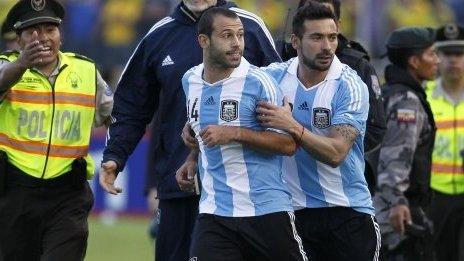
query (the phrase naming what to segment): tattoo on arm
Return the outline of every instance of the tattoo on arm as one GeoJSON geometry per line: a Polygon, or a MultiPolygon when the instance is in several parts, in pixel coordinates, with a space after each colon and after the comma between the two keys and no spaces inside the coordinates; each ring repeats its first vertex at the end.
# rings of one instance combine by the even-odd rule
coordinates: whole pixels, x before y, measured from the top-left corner
{"type": "Polygon", "coordinates": [[[345,140],[351,144],[353,144],[354,141],[359,134],[358,130],[357,130],[352,126],[348,124],[337,124],[339,125],[335,125],[332,127],[335,132],[342,136],[345,140]]]}

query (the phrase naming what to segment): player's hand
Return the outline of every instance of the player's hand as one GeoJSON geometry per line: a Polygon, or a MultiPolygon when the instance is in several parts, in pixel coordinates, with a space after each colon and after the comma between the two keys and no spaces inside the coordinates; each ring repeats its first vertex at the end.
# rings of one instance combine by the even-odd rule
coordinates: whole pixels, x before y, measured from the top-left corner
{"type": "Polygon", "coordinates": [[[209,148],[210,148],[216,145],[224,145],[229,143],[233,141],[237,135],[237,128],[235,127],[229,126],[209,125],[202,129],[199,134],[202,139],[204,145],[205,145],[209,148]]]}
{"type": "Polygon", "coordinates": [[[412,224],[411,214],[408,206],[404,204],[398,204],[391,208],[390,211],[389,217],[390,223],[394,230],[399,233],[403,235],[405,231],[405,223],[410,224],[412,224]]]}
{"type": "Polygon", "coordinates": [[[298,128],[299,126],[298,122],[293,118],[291,108],[288,102],[286,97],[284,97],[284,107],[277,106],[271,103],[263,101],[260,101],[256,110],[257,116],[258,121],[260,122],[262,126],[283,130],[284,131],[289,132],[292,127],[298,128]]]}
{"type": "Polygon", "coordinates": [[[184,125],[181,136],[185,145],[191,149],[194,150],[199,148],[198,142],[196,138],[192,135],[192,130],[190,125],[188,122],[184,125]]]}
{"type": "Polygon", "coordinates": [[[179,186],[180,190],[188,192],[194,192],[195,187],[195,183],[194,178],[196,174],[197,170],[197,161],[187,160],[176,172],[176,180],[179,186]]]}
{"type": "Polygon", "coordinates": [[[114,186],[114,182],[115,182],[117,175],[116,177],[117,163],[111,160],[104,163],[103,162],[100,169],[99,178],[99,182],[103,189],[107,192],[111,194],[116,195],[122,192],[122,189],[114,186]]]}
{"type": "Polygon", "coordinates": [[[20,64],[23,68],[28,69],[35,67],[39,67],[42,62],[42,55],[46,54],[51,51],[46,51],[44,47],[40,42],[39,40],[37,31],[33,31],[31,41],[25,45],[24,49],[21,51],[19,56],[16,62],[20,64]]]}

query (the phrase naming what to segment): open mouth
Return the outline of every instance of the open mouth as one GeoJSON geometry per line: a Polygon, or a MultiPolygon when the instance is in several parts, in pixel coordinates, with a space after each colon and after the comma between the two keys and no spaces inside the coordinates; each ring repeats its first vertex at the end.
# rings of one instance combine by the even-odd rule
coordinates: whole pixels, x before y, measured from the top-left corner
{"type": "Polygon", "coordinates": [[[43,55],[47,56],[52,54],[52,48],[48,46],[44,46],[42,49],[42,55],[43,55]]]}
{"type": "Polygon", "coordinates": [[[237,51],[238,52],[227,52],[226,54],[232,58],[233,59],[240,59],[242,55],[241,52],[237,51]]]}

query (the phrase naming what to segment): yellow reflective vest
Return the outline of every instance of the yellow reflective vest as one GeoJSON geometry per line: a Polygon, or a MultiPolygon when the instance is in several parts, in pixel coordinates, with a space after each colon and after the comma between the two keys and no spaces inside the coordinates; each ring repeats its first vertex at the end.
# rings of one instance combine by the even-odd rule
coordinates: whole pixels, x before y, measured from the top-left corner
{"type": "Polygon", "coordinates": [[[432,167],[431,186],[433,189],[446,194],[457,194],[464,193],[464,171],[462,154],[464,154],[464,102],[455,105],[446,98],[443,90],[440,86],[440,80],[428,82],[426,86],[427,98],[431,106],[434,116],[437,128],[435,143],[432,160],[432,167]]]}
{"type": "MultiPolygon", "coordinates": [[[[6,92],[4,99],[0,101],[0,149],[6,152],[10,163],[29,175],[38,178],[48,179],[57,177],[71,170],[71,166],[74,159],[82,157],[87,161],[87,177],[91,178],[94,172],[94,162],[88,153],[92,126],[95,112],[96,90],[96,67],[92,61],[74,54],[59,52],[60,64],[59,73],[54,84],[39,72],[33,69],[26,70],[20,80],[6,92]]],[[[0,59],[5,59],[13,63],[18,57],[18,52],[0,55],[0,59]]]]}

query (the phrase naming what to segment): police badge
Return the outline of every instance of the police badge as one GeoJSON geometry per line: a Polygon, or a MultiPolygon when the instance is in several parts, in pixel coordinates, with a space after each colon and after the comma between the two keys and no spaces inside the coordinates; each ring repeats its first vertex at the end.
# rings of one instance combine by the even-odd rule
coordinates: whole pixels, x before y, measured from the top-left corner
{"type": "Polygon", "coordinates": [[[313,126],[319,129],[323,129],[328,128],[331,124],[330,114],[330,110],[326,108],[318,107],[313,109],[313,126]]]}
{"type": "Polygon", "coordinates": [[[31,0],[31,5],[32,9],[38,12],[42,11],[45,7],[46,3],[45,0],[31,0]]]}
{"type": "Polygon", "coordinates": [[[221,107],[220,118],[225,121],[228,122],[230,122],[236,120],[238,117],[238,101],[234,100],[224,100],[222,101],[221,102],[221,107]]]}

